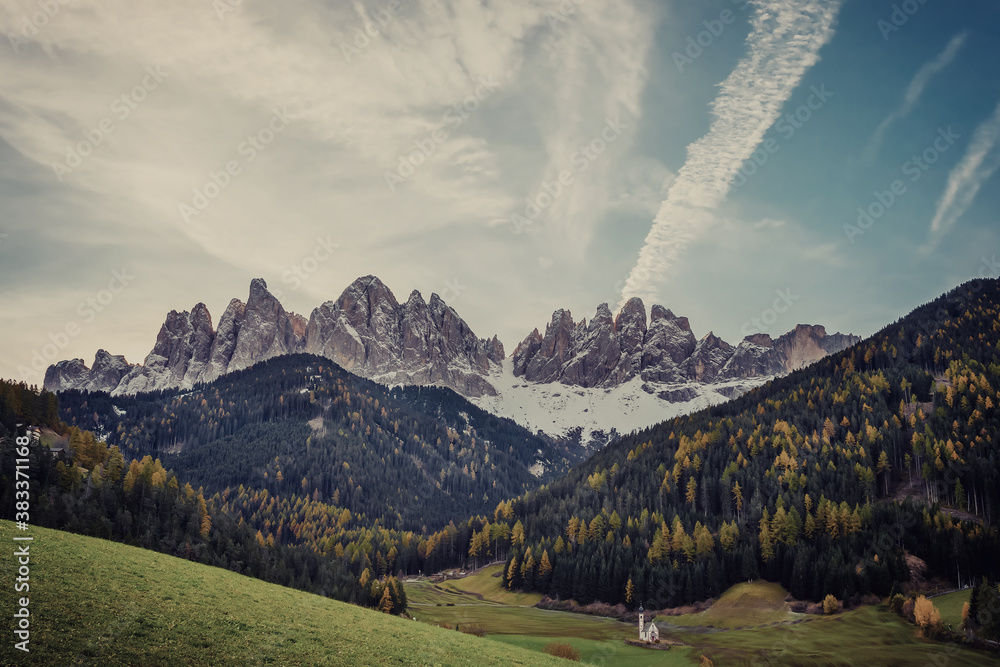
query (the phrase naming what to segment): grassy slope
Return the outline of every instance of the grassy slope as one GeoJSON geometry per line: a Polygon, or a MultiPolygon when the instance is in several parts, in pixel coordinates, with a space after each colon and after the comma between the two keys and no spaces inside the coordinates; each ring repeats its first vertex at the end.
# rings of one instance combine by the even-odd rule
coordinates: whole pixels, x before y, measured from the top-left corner
{"type": "Polygon", "coordinates": [[[737,584],[729,589],[708,609],[704,612],[675,617],[661,617],[655,620],[668,624],[687,626],[700,626],[729,629],[758,626],[774,623],[794,621],[806,616],[791,612],[784,600],[788,594],[779,583],[761,582],[737,584]]]}
{"type": "Polygon", "coordinates": [[[415,590],[417,597],[409,601],[428,604],[468,602],[467,596],[478,597],[480,602],[520,606],[532,606],[538,603],[543,596],[537,593],[524,593],[512,591],[502,588],[498,576],[504,565],[493,565],[482,569],[475,574],[459,579],[448,580],[437,584],[423,581],[407,586],[408,597],[411,590],[415,590]]]}
{"type": "MultiPolygon", "coordinates": [[[[253,665],[257,664],[308,665],[558,665],[566,663],[526,650],[390,616],[149,551],[32,526],[31,567],[32,650],[29,656],[13,649],[9,636],[0,643],[0,665],[127,664],[162,665],[253,665]]],[[[0,614],[9,620],[13,612],[14,594],[6,590],[0,597],[0,614]]],[[[3,520],[0,524],[0,543],[12,545],[13,524],[3,520]]],[[[14,561],[9,555],[1,557],[3,581],[12,582],[14,561]]]]}
{"type": "Polygon", "coordinates": [[[699,635],[678,633],[677,638],[691,644],[697,652],[703,652],[720,665],[744,665],[767,664],[824,666],[863,665],[870,667],[885,665],[946,665],[952,667],[990,664],[992,659],[988,654],[960,648],[953,645],[919,639],[914,628],[882,607],[863,607],[853,611],[796,624],[699,635]]]}
{"type": "Polygon", "coordinates": [[[971,596],[971,588],[939,596],[930,599],[938,609],[941,615],[942,621],[945,625],[951,624],[953,628],[957,630],[962,621],[961,614],[964,603],[969,601],[971,596]]]}

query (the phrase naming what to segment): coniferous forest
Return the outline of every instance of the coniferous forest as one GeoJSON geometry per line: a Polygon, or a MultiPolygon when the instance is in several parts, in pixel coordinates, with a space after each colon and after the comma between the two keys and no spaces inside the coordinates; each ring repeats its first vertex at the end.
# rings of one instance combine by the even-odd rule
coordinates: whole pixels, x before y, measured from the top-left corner
{"type": "Polygon", "coordinates": [[[275,358],[187,392],[175,390],[113,398],[105,393],[70,391],[61,393],[61,418],[68,424],[95,431],[128,455],[157,457],[187,481],[218,493],[243,486],[281,496],[299,495],[331,503],[396,528],[432,528],[492,509],[499,501],[514,497],[560,475],[583,458],[584,449],[535,435],[510,420],[498,418],[478,408],[450,390],[434,387],[388,388],[350,374],[323,358],[302,354],[275,358]],[[545,473],[539,479],[528,471],[543,451],[545,473]]]}
{"type": "Polygon", "coordinates": [[[994,279],[965,284],[857,345],[726,404],[669,421],[617,441],[557,482],[514,501],[508,517],[524,526],[524,545],[510,551],[504,578],[508,586],[576,600],[668,607],[716,596],[733,583],[759,577],[780,582],[799,599],[819,600],[829,593],[845,601],[871,594],[885,596],[910,577],[904,554],[912,554],[925,561],[929,572],[958,583],[997,578],[1000,568],[1000,545],[994,523],[1000,512],[1000,491],[992,482],[1000,473],[1000,350],[1000,283],[994,279]]]}

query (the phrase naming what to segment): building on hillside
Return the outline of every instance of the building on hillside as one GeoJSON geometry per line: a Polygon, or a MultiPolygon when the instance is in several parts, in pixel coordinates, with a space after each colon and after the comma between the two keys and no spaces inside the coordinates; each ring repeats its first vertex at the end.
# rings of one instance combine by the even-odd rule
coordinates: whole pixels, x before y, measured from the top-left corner
{"type": "Polygon", "coordinates": [[[644,607],[641,604],[638,610],[639,614],[639,637],[640,641],[653,642],[659,641],[659,630],[655,623],[650,622],[646,623],[644,607]]]}

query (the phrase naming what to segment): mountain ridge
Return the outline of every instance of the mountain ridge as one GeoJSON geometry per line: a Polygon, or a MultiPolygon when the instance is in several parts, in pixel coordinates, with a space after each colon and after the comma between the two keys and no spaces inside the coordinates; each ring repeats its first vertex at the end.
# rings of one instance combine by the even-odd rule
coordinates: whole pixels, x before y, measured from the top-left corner
{"type": "MultiPolygon", "coordinates": [[[[648,419],[665,418],[703,395],[711,403],[731,398],[764,380],[791,371],[858,342],[856,335],[827,334],[824,326],[802,324],[777,339],[762,333],[748,336],[733,346],[710,332],[696,339],[689,320],[656,303],[648,310],[639,298],[629,299],[615,316],[606,303],[599,305],[593,318],[575,322],[569,310],[557,309],[542,334],[537,328],[519,343],[509,360],[498,337],[480,338],[452,307],[435,293],[427,300],[415,289],[402,303],[378,277],[369,274],[353,281],[337,299],[327,301],[312,310],[308,319],[285,309],[261,277],[251,280],[247,302],[233,298],[214,327],[209,309],[201,301],[188,311],[169,311],[152,348],[142,364],[131,364],[122,356],[99,350],[90,369],[82,359],[63,360],[47,368],[43,385],[49,392],[77,389],[126,395],[171,388],[188,389],[273,357],[305,352],[328,358],[350,372],[387,385],[437,385],[449,388],[515,420],[536,397],[530,392],[512,390],[511,379],[541,389],[564,387],[590,392],[635,387],[655,399],[646,408],[648,419]]],[[[607,430],[618,427],[595,422],[589,430],[607,430]]]]}

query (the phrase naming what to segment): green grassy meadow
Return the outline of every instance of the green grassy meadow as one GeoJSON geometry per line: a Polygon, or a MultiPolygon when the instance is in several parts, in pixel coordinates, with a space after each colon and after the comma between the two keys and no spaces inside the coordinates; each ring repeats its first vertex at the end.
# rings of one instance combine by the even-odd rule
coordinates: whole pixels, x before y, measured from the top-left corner
{"type": "Polygon", "coordinates": [[[957,630],[962,621],[961,614],[964,603],[969,601],[971,596],[971,588],[931,598],[932,603],[937,607],[941,615],[942,621],[946,628],[950,623],[953,628],[957,630]]]}
{"type": "MultiPolygon", "coordinates": [[[[719,665],[887,665],[923,665],[946,664],[950,667],[988,664],[992,656],[920,638],[915,629],[884,607],[865,607],[828,617],[792,613],[784,601],[787,593],[779,584],[760,581],[731,587],[707,611],[679,616],[661,616],[655,620],[668,630],[662,637],[681,642],[683,646],[658,651],[625,645],[623,639],[637,637],[637,626],[608,619],[541,609],[498,605],[499,579],[480,573],[466,579],[449,580],[446,588],[422,581],[405,584],[411,603],[419,599],[421,604],[410,608],[415,618],[428,623],[463,626],[481,624],[494,641],[540,651],[551,641],[564,641],[580,651],[581,661],[609,667],[697,664],[703,654],[719,665]],[[463,595],[460,591],[474,589],[481,597],[463,595]]],[[[964,593],[936,598],[944,619],[954,606],[960,616],[964,593]]]]}
{"type": "Polygon", "coordinates": [[[670,624],[682,626],[700,626],[710,628],[735,629],[749,626],[751,627],[802,620],[809,616],[791,612],[784,600],[788,593],[779,584],[767,582],[738,583],[729,589],[708,609],[703,612],[661,619],[670,624]]]}
{"type": "MultiPolygon", "coordinates": [[[[31,545],[31,651],[27,654],[14,649],[9,634],[0,645],[0,664],[7,665],[346,665],[497,665],[558,665],[566,662],[516,646],[504,644],[395,617],[138,548],[33,526],[26,534],[35,538],[31,545]]],[[[0,614],[10,620],[14,609],[14,593],[8,590],[0,598],[0,614]]],[[[3,581],[13,581],[14,559],[9,555],[1,558],[3,581]]],[[[11,546],[14,529],[9,521],[1,521],[0,542],[11,546]]]]}

